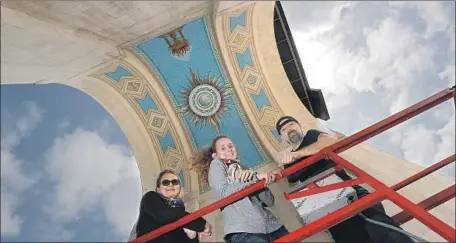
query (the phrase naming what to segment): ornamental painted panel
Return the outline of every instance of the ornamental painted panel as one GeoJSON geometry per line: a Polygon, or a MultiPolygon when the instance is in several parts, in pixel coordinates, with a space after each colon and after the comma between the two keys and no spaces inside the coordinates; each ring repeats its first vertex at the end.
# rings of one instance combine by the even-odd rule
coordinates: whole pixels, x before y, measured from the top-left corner
{"type": "MultiPolygon", "coordinates": [[[[229,136],[236,145],[243,165],[249,168],[256,168],[271,161],[259,142],[250,125],[243,108],[239,105],[239,101],[233,89],[232,82],[227,76],[220,60],[210,25],[208,25],[209,17],[206,15],[193,20],[178,28],[166,34],[153,38],[148,38],[135,42],[132,46],[133,51],[149,66],[152,73],[159,79],[174,105],[175,111],[179,115],[194,149],[200,149],[208,146],[214,137],[221,134],[229,136]]],[[[242,66],[247,69],[252,63],[249,50],[239,54],[242,66]]],[[[258,77],[253,74],[247,78],[246,85],[254,89],[257,87],[258,77]]],[[[259,106],[263,107],[266,103],[261,93],[258,97],[259,106]]],[[[204,191],[208,190],[206,182],[200,182],[200,190],[204,191]]],[[[241,17],[235,24],[235,26],[241,25],[245,22],[241,17]]],[[[235,41],[242,44],[244,38],[240,37],[235,41]]]]}
{"type": "Polygon", "coordinates": [[[227,43],[231,64],[236,68],[235,71],[237,78],[242,81],[242,94],[247,98],[249,105],[252,109],[257,121],[260,121],[263,131],[267,136],[268,140],[274,145],[277,150],[281,150],[282,146],[280,138],[275,130],[275,123],[282,114],[276,102],[269,91],[269,87],[265,84],[262,70],[258,64],[255,47],[253,44],[252,23],[252,10],[255,4],[251,4],[243,8],[231,11],[223,14],[223,31],[226,44],[227,43]]]}
{"type": "Polygon", "coordinates": [[[150,159],[159,162],[162,169],[169,168],[174,170],[180,173],[180,177],[184,179],[183,183],[186,183],[185,191],[187,192],[191,190],[189,182],[190,178],[187,174],[185,166],[186,159],[183,152],[181,142],[177,139],[177,133],[173,127],[168,116],[168,111],[165,111],[162,102],[163,97],[159,97],[153,90],[149,83],[145,79],[134,67],[126,62],[120,60],[114,62],[109,66],[98,71],[90,75],[106,82],[119,91],[131,104],[134,110],[139,116],[143,120],[143,124],[148,131],[152,142],[158,154],[159,158],[152,158],[150,159]]]}

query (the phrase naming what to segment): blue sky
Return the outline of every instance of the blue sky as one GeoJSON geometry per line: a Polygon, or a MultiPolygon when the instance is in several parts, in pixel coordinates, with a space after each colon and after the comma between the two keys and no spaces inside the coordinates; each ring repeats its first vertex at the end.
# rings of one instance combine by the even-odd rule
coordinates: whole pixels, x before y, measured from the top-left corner
{"type": "Polygon", "coordinates": [[[125,240],[130,230],[136,214],[141,188],[137,166],[125,137],[115,122],[97,102],[78,90],[62,85],[51,84],[47,85],[4,85],[1,90],[1,130],[2,146],[1,150],[2,210],[2,241],[45,241],[49,240],[94,241],[116,241],[125,240]]]}
{"type": "MultiPolygon", "coordinates": [[[[121,130],[109,115],[96,101],[79,91],[63,85],[51,84],[47,85],[1,85],[1,241],[119,241],[127,239],[132,226],[136,219],[141,192],[139,173],[129,146],[121,130]]],[[[349,135],[371,124],[436,92],[455,84],[455,2],[283,2],[284,8],[311,88],[322,88],[327,102],[331,120],[321,124],[349,135]]],[[[372,145],[397,156],[427,166],[455,152],[455,112],[453,103],[448,102],[370,141],[372,145]]],[[[454,177],[454,167],[441,172],[454,177]]]]}

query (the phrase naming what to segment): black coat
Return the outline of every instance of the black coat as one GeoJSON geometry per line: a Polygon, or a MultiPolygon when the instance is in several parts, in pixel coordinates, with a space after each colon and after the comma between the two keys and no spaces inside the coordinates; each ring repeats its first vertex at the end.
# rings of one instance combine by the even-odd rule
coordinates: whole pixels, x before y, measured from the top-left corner
{"type": "MultiPolygon", "coordinates": [[[[407,236],[392,230],[369,223],[368,223],[358,215],[356,215],[328,229],[336,243],[350,243],[354,242],[371,243],[412,243],[413,241],[407,236]]],[[[309,166],[308,166],[301,170],[294,173],[288,177],[288,182],[293,183],[298,181],[302,182],[322,172],[337,165],[334,161],[323,159],[309,166]]],[[[399,227],[386,213],[383,205],[379,203],[361,212],[367,217],[399,228],[399,227]]],[[[306,133],[302,142],[296,151],[317,142],[319,136],[322,132],[312,129],[306,133]]],[[[357,194],[357,198],[361,198],[369,194],[368,190],[358,185],[353,186],[357,194]]],[[[344,170],[334,173],[344,181],[352,179],[344,170]]],[[[311,156],[307,156],[292,162],[294,163],[284,166],[287,168],[303,159],[310,157],[311,156]]]]}
{"type": "MultiPolygon", "coordinates": [[[[172,223],[189,214],[189,213],[185,211],[185,207],[173,207],[169,205],[165,199],[156,192],[150,191],[145,194],[141,200],[139,217],[136,229],[137,238],[152,231],[170,223],[172,223]]],[[[199,242],[198,236],[191,240],[183,230],[185,228],[198,232],[204,231],[206,222],[203,218],[199,218],[183,226],[158,237],[148,242],[157,243],[169,243],[173,242],[192,243],[199,242]]]]}

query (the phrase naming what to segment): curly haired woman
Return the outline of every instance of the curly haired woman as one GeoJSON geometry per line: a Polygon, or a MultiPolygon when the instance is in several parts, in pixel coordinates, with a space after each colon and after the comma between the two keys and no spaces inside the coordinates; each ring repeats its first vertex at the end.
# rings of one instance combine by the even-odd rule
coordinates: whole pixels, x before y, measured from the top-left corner
{"type": "MultiPolygon", "coordinates": [[[[193,158],[193,164],[199,171],[201,176],[207,179],[212,190],[215,200],[219,200],[230,195],[263,179],[265,180],[265,187],[275,180],[275,174],[271,173],[260,173],[242,168],[240,164],[235,146],[227,136],[218,136],[212,142],[211,147],[200,152],[193,158]]],[[[228,242],[270,242],[283,236],[289,233],[288,231],[266,207],[270,207],[274,205],[274,197],[270,190],[266,188],[249,196],[235,202],[221,209],[224,217],[224,239],[228,242]]]]}

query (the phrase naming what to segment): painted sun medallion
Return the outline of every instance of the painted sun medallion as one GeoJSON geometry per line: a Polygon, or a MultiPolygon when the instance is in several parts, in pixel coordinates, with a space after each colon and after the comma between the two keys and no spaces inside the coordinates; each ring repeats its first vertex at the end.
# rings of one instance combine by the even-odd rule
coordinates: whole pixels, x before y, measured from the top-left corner
{"type": "Polygon", "coordinates": [[[213,86],[208,84],[202,84],[195,87],[190,93],[188,102],[191,110],[198,116],[206,117],[214,115],[219,109],[221,105],[221,96],[217,89],[213,86]]]}
{"type": "Polygon", "coordinates": [[[187,77],[189,83],[181,92],[181,97],[185,100],[182,109],[182,113],[186,116],[191,118],[191,120],[194,124],[203,126],[208,125],[214,126],[218,132],[220,128],[221,119],[226,116],[229,110],[228,106],[231,89],[222,83],[216,76],[209,74],[203,78],[199,73],[195,73],[190,68],[191,79],[187,77]]]}

